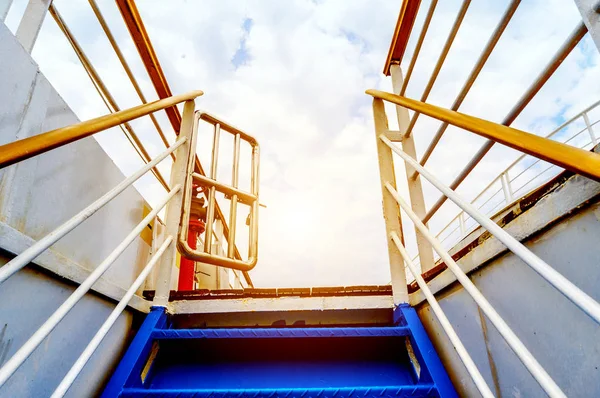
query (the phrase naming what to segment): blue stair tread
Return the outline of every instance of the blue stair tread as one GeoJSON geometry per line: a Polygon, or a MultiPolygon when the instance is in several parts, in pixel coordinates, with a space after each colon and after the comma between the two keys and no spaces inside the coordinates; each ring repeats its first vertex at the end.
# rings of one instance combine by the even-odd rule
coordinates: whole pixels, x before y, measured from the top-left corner
{"type": "Polygon", "coordinates": [[[374,386],[402,386],[415,385],[414,373],[406,349],[403,336],[386,336],[382,337],[307,338],[203,339],[163,340],[145,386],[155,389],[205,389],[209,390],[303,388],[332,388],[374,386]]]}
{"type": "Polygon", "coordinates": [[[311,362],[273,361],[266,362],[255,361],[243,363],[215,363],[203,364],[199,363],[171,364],[155,371],[149,388],[158,389],[166,388],[199,389],[220,389],[224,390],[237,389],[291,388],[302,386],[307,388],[348,387],[392,385],[415,385],[409,363],[368,361],[356,362],[328,361],[311,362]]]}
{"type": "Polygon", "coordinates": [[[155,339],[178,339],[227,338],[307,338],[330,337],[375,337],[398,336],[408,336],[410,333],[410,328],[403,326],[395,327],[344,327],[322,328],[239,328],[217,329],[163,329],[153,331],[151,337],[155,339]]]}
{"type": "Polygon", "coordinates": [[[244,397],[259,398],[342,398],[393,397],[397,398],[408,397],[440,397],[435,385],[397,386],[362,387],[328,388],[296,388],[266,389],[231,389],[225,390],[203,389],[141,389],[127,388],[122,391],[120,397],[125,398],[156,397],[172,398],[240,398],[244,397]]]}

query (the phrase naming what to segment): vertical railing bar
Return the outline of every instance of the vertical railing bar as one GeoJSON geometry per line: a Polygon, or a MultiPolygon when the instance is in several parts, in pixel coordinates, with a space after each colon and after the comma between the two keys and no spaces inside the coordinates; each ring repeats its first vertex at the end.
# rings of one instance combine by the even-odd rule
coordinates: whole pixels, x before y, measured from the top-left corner
{"type": "Polygon", "coordinates": [[[592,142],[594,145],[594,146],[598,144],[598,142],[596,138],[589,120],[587,113],[583,113],[582,115],[587,129],[591,138],[592,142]]]}
{"type": "Polygon", "coordinates": [[[59,385],[54,391],[50,398],[61,398],[64,396],[88,361],[112,327],[129,302],[153,269],[160,259],[162,255],[173,241],[173,236],[168,236],[147,264],[105,321],[65,376],[59,385]]]}
{"type": "MultiPolygon", "coordinates": [[[[463,2],[449,34],[436,64],[425,89],[421,97],[420,101],[425,102],[432,89],[455,38],[461,25],[470,4],[471,0],[463,0],[463,2]]],[[[404,133],[405,136],[410,136],[420,113],[414,112],[406,131],[404,133]]]]}
{"type": "Polygon", "coordinates": [[[93,285],[108,269],[114,262],[141,233],[158,213],[168,202],[181,189],[181,185],[176,185],[160,202],[125,238],[90,274],[50,317],[46,320],[18,351],[0,368],[0,387],[6,382],[56,326],[90,289],[93,285]]]}
{"type": "Polygon", "coordinates": [[[257,259],[258,251],[258,225],[259,197],[259,173],[260,159],[259,161],[260,149],[257,143],[252,147],[251,170],[251,192],[257,199],[252,202],[251,210],[250,233],[249,258],[257,259]]]}
{"type": "MultiPolygon", "coordinates": [[[[215,187],[210,187],[209,190],[207,217],[205,234],[204,251],[207,253],[212,253],[212,239],[215,208],[216,196],[216,191],[215,187]]],[[[214,134],[212,152],[210,175],[208,176],[212,179],[216,181],[219,148],[220,132],[220,124],[216,123],[214,126],[214,134]]]]}
{"type": "Polygon", "coordinates": [[[464,365],[482,396],[486,398],[495,398],[493,394],[479,370],[466,349],[435,297],[411,260],[408,253],[395,232],[392,231],[391,238],[403,258],[406,265],[412,274],[434,313],[451,342],[464,365]]]}
{"type": "Polygon", "coordinates": [[[459,221],[460,229],[462,237],[464,237],[466,233],[466,231],[464,219],[464,212],[460,212],[459,215],[459,221]]]}
{"type": "Polygon", "coordinates": [[[396,232],[402,241],[403,236],[401,216],[398,205],[393,199],[385,188],[385,184],[389,183],[396,187],[396,178],[392,151],[377,137],[388,130],[388,121],[383,100],[374,98],[372,102],[374,122],[376,143],[382,199],[382,209],[386,231],[385,235],[387,243],[393,299],[394,304],[397,305],[408,302],[408,294],[406,282],[406,274],[404,268],[402,259],[398,252],[394,247],[389,237],[392,232],[396,232]]]}
{"type": "Polygon", "coordinates": [[[512,199],[510,191],[508,184],[509,184],[506,173],[502,173],[500,179],[504,196],[505,202],[506,204],[511,203],[512,199]]]}
{"type": "MultiPolygon", "coordinates": [[[[238,196],[235,194],[231,196],[230,208],[229,227],[227,255],[230,258],[234,258],[237,220],[237,210],[238,196]]],[[[232,184],[233,188],[238,188],[239,174],[240,143],[241,137],[238,132],[234,137],[233,165],[232,166],[232,184]]]]}
{"type": "Polygon", "coordinates": [[[400,95],[404,95],[418,57],[427,32],[437,4],[438,0],[432,0],[430,4],[417,42],[409,65],[406,76],[403,83],[400,91],[400,95]]]}
{"type": "Polygon", "coordinates": [[[36,42],[47,12],[52,0],[29,0],[28,2],[22,18],[19,24],[15,35],[19,42],[28,53],[31,53],[36,42]]]}
{"type": "Polygon", "coordinates": [[[464,200],[453,190],[442,183],[432,174],[421,166],[383,135],[379,138],[396,153],[406,161],[411,163],[420,174],[464,211],[470,215],[474,220],[508,248],[512,252],[521,259],[558,290],[587,314],[598,323],[600,323],[600,304],[527,248],[492,220],[483,214],[471,204],[464,200]]]}
{"type": "Polygon", "coordinates": [[[433,246],[447,266],[454,274],[459,282],[474,300],[505,340],[539,384],[550,397],[567,397],[560,388],[548,374],[531,353],[525,346],[474,284],[437,240],[419,218],[391,185],[387,184],[386,187],[400,206],[422,233],[427,236],[433,246]]]}
{"type": "MultiPolygon", "coordinates": [[[[405,163],[404,171],[406,176],[411,205],[414,211],[424,217],[427,210],[423,192],[422,183],[421,178],[409,179],[413,169],[405,163]]],[[[404,137],[401,144],[404,151],[416,160],[418,156],[416,148],[415,137],[404,134],[410,122],[409,113],[407,108],[400,106],[396,106],[396,114],[399,128],[404,137]]],[[[433,251],[426,239],[416,232],[417,246],[420,259],[421,270],[425,272],[434,268],[435,264],[433,256],[433,251]]],[[[403,80],[402,71],[399,65],[390,65],[390,72],[394,92],[399,92],[403,80]]],[[[395,252],[395,247],[391,249],[395,252]]]]}

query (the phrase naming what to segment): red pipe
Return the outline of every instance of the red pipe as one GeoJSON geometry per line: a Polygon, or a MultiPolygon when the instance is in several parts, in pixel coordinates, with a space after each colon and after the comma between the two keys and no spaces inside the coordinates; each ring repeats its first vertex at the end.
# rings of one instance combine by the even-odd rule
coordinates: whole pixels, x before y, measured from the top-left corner
{"type": "MultiPolygon", "coordinates": [[[[178,284],[178,291],[187,291],[194,290],[195,272],[195,262],[182,256],[180,260],[180,266],[178,284]]],[[[190,220],[188,232],[188,244],[194,251],[197,247],[197,240],[199,235],[205,231],[205,223],[199,220],[190,220]]]]}

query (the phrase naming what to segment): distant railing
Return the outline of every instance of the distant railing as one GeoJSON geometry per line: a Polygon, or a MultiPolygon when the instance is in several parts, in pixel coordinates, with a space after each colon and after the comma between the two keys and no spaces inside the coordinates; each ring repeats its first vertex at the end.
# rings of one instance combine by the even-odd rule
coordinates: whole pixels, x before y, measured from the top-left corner
{"type": "MultiPolygon", "coordinates": [[[[485,214],[492,216],[545,183],[562,171],[559,167],[529,155],[524,154],[519,157],[505,169],[480,192],[470,203],[485,214]]],[[[562,124],[545,137],[549,139],[554,137],[561,142],[568,143],[578,141],[576,146],[583,149],[589,150],[598,144],[598,138],[595,133],[593,127],[600,123],[600,113],[591,123],[589,115],[594,110],[600,110],[600,101],[598,101],[562,124]],[[573,126],[577,127],[577,122],[581,119],[585,127],[581,129],[575,129],[569,134],[558,134],[573,126]],[[577,139],[587,134],[588,139],[577,139]]],[[[446,249],[451,248],[478,227],[477,222],[462,210],[443,228],[437,233],[436,238],[440,239],[446,249]]]]}

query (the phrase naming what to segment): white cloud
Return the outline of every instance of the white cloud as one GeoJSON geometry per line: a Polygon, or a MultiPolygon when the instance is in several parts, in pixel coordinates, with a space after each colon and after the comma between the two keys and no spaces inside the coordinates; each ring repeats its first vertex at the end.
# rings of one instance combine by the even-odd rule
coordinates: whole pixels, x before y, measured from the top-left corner
{"type": "MultiPolygon", "coordinates": [[[[206,94],[196,104],[257,136],[262,148],[262,200],[268,207],[261,212],[259,265],[251,274],[257,286],[293,286],[386,284],[389,278],[370,102],[363,90],[374,87],[391,91],[391,83],[381,72],[401,2],[359,0],[226,1],[151,1],[137,3],[174,94],[201,88],[206,94]],[[243,40],[246,60],[236,68],[232,61],[243,40]],[[249,33],[242,28],[246,19],[253,20],[249,33]]],[[[499,122],[579,21],[579,14],[571,0],[524,1],[460,110],[499,122]]],[[[591,40],[587,36],[514,125],[521,128],[544,134],[557,124],[556,114],[573,115],[597,98],[600,87],[599,57],[591,40]]],[[[473,2],[429,99],[432,103],[449,107],[509,1],[473,2]]],[[[106,112],[81,67],[51,20],[46,21],[34,54],[45,74],[83,120],[106,112]]],[[[123,108],[139,102],[86,3],[59,1],[55,3],[123,108]]],[[[419,99],[460,5],[457,0],[440,2],[406,95],[419,99]]],[[[484,140],[450,127],[427,165],[449,183],[484,140]]],[[[458,191],[472,198],[519,154],[497,145],[458,191]]],[[[156,97],[113,1],[100,1],[101,8],[150,100],[156,97]]],[[[97,139],[124,172],[131,173],[140,163],[117,131],[102,133],[97,139]]],[[[440,123],[422,116],[414,131],[420,155],[440,123]]],[[[161,151],[162,145],[148,120],[134,125],[153,155],[161,151]]],[[[406,69],[429,2],[424,1],[403,64],[406,69]]],[[[448,203],[430,224],[438,229],[457,212],[448,203]]],[[[152,201],[161,190],[157,183],[137,187],[152,201]]],[[[424,183],[427,205],[438,199],[438,191],[424,183]]],[[[399,187],[406,192],[402,166],[398,166],[399,187]]],[[[410,222],[405,220],[409,246],[414,248],[410,222]]],[[[160,115],[161,126],[173,137],[164,115],[160,115]]],[[[206,148],[201,148],[201,155],[206,165],[206,148]]],[[[390,111],[390,125],[396,124],[390,111]]]]}

